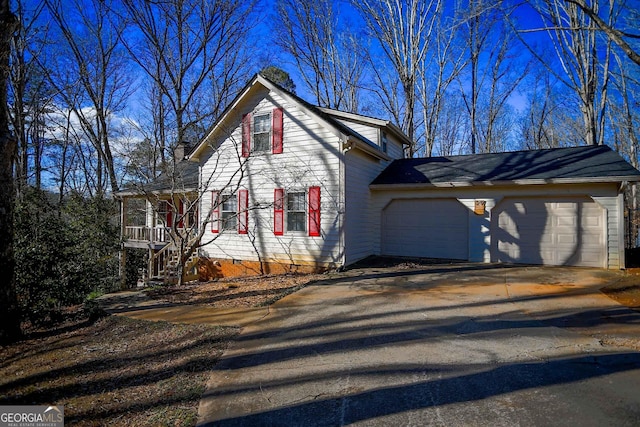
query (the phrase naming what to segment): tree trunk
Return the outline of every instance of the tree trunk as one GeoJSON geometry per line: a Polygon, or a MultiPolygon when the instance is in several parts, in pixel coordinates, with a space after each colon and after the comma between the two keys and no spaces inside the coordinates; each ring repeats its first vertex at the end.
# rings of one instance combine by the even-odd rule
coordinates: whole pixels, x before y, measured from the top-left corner
{"type": "Polygon", "coordinates": [[[15,289],[15,265],[13,241],[14,237],[13,217],[15,195],[13,173],[13,164],[17,149],[17,142],[10,133],[8,121],[7,102],[7,84],[9,64],[10,38],[17,25],[17,18],[9,11],[9,0],[0,0],[0,308],[0,343],[5,343],[17,340],[21,335],[19,314],[15,289]]]}

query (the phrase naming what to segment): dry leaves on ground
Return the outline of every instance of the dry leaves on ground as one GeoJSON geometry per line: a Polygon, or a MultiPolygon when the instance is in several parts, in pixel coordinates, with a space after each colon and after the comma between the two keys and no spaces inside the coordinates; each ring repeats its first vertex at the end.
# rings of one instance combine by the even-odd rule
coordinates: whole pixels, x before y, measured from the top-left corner
{"type": "Polygon", "coordinates": [[[64,404],[65,423],[86,426],[112,424],[128,426],[183,425],[195,425],[197,418],[197,406],[211,370],[238,329],[199,325],[184,325],[136,320],[118,316],[110,316],[91,324],[80,322],[67,325],[64,330],[33,337],[0,350],[0,405],[17,404],[64,404]]]}
{"type": "Polygon", "coordinates": [[[288,274],[284,275],[274,275],[226,279],[204,283],[188,284],[180,286],[161,286],[150,290],[146,293],[151,298],[175,304],[204,304],[219,308],[252,307],[268,305],[310,283],[328,277],[321,274],[288,274]]]}

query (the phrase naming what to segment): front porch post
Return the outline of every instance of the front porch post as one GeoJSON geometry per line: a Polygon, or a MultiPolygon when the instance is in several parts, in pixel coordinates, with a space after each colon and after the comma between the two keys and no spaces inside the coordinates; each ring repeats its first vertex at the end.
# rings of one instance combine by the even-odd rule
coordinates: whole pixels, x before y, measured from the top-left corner
{"type": "Polygon", "coordinates": [[[146,222],[149,232],[149,247],[147,269],[147,273],[145,279],[145,285],[148,285],[154,273],[153,269],[154,265],[154,259],[153,261],[154,252],[155,228],[156,220],[153,205],[150,200],[146,199],[146,222]]]}
{"type": "Polygon", "coordinates": [[[125,290],[127,287],[126,260],[127,256],[127,252],[126,248],[124,244],[124,240],[126,237],[126,220],[127,198],[123,196],[120,200],[120,209],[121,231],[121,240],[120,263],[119,267],[120,285],[121,290],[125,290]]]}

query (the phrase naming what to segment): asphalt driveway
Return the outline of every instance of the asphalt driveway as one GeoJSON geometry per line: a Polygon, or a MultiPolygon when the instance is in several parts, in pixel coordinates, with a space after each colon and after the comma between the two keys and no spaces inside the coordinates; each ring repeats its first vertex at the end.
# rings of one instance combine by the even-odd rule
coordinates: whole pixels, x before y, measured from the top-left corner
{"type": "Polygon", "coordinates": [[[200,425],[336,426],[341,425],[583,425],[640,425],[640,313],[627,309],[599,293],[599,288],[620,278],[620,272],[572,268],[500,267],[483,264],[434,265],[418,269],[376,268],[352,270],[332,280],[311,285],[271,306],[267,316],[246,326],[213,373],[200,405],[200,425]]]}

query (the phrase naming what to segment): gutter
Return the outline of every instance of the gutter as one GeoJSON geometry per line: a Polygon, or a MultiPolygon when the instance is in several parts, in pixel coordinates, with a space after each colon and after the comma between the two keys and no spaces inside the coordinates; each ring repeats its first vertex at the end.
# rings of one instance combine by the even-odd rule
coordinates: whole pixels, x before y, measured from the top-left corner
{"type": "Polygon", "coordinates": [[[432,183],[408,183],[386,184],[369,184],[370,190],[393,190],[404,189],[413,190],[427,188],[448,188],[491,187],[521,185],[567,184],[582,184],[607,183],[622,183],[626,186],[630,182],[640,182],[640,176],[620,176],[616,177],[569,178],[545,179],[499,180],[501,181],[456,181],[432,183]]]}
{"type": "Polygon", "coordinates": [[[389,161],[392,160],[386,153],[384,153],[377,148],[365,142],[351,136],[345,136],[344,142],[342,143],[343,151],[346,152],[350,151],[352,149],[358,149],[363,152],[379,160],[389,161]]]}

